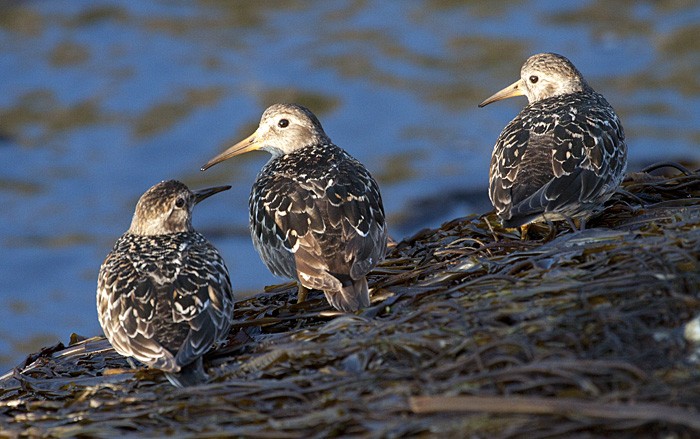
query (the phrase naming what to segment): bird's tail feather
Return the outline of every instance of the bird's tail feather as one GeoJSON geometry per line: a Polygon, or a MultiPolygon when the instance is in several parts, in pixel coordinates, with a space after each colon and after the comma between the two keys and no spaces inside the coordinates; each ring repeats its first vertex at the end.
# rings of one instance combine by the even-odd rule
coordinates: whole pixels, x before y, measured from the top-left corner
{"type": "Polygon", "coordinates": [[[353,280],[350,284],[341,287],[340,291],[330,292],[325,293],[327,299],[332,306],[337,309],[348,312],[353,312],[370,305],[370,299],[366,277],[363,276],[361,279],[353,280]]]}
{"type": "Polygon", "coordinates": [[[181,368],[180,372],[176,373],[170,372],[165,372],[166,378],[176,387],[182,388],[183,387],[188,387],[202,384],[208,381],[209,377],[204,370],[201,356],[197,360],[181,368]]]}

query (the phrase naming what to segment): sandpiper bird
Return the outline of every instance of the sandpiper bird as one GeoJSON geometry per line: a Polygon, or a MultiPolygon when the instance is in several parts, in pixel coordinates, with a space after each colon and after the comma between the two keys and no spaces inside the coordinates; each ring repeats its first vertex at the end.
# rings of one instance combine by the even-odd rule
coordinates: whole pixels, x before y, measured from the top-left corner
{"type": "Polygon", "coordinates": [[[297,280],[299,287],[298,302],[304,301],[306,288],[323,290],[329,303],[338,310],[355,311],[370,304],[366,274],[385,257],[387,242],[387,232],[382,201],[378,185],[364,166],[345,151],[332,143],[314,114],[304,107],[293,104],[274,104],[263,113],[258,129],[251,135],[203,165],[202,171],[231,157],[260,148],[273,156],[262,169],[253,186],[249,202],[250,229],[253,243],[261,258],[273,274],[297,280]]]}
{"type": "Polygon", "coordinates": [[[179,387],[197,384],[207,380],[201,357],[215,345],[226,340],[232,321],[234,301],[227,268],[217,249],[202,235],[194,230],[191,221],[192,210],[195,204],[212,195],[230,188],[230,186],[215,187],[193,192],[181,182],[172,180],[158,183],[143,194],[137,204],[130,228],[118,240],[100,268],[97,291],[97,306],[99,321],[107,338],[118,353],[124,356],[133,357],[149,366],[162,370],[172,384],[179,387]]]}
{"type": "Polygon", "coordinates": [[[614,110],[604,98],[590,87],[576,68],[566,57],[552,53],[544,53],[530,56],[522,67],[520,79],[482,102],[479,108],[502,99],[520,95],[527,96],[529,103],[502,131],[494,147],[490,167],[489,196],[504,226],[511,228],[525,226],[529,223],[577,219],[583,222],[609,199],[623,179],[627,162],[627,150],[623,128],[614,110]]]}

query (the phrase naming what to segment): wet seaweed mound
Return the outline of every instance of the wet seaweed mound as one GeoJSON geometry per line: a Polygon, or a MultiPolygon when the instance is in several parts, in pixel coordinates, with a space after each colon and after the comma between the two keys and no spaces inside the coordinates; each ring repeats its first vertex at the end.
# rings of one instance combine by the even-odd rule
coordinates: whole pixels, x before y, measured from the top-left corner
{"type": "Polygon", "coordinates": [[[212,382],[188,389],[174,389],[160,372],[139,367],[132,369],[102,338],[74,339],[69,347],[59,345],[43,350],[0,379],[0,424],[7,435],[87,436],[108,437],[143,435],[289,437],[437,435],[491,437],[595,436],[599,435],[697,437],[700,431],[700,322],[700,233],[700,173],[682,170],[667,178],[648,173],[631,174],[604,211],[590,221],[586,230],[573,232],[566,223],[531,227],[527,241],[511,230],[502,230],[492,215],[457,219],[435,230],[426,230],[396,244],[385,262],[369,278],[374,291],[372,306],[355,315],[332,312],[319,292],[302,305],[293,304],[297,288],[291,284],[273,287],[250,299],[237,303],[236,324],[225,347],[204,357],[212,382]]]}

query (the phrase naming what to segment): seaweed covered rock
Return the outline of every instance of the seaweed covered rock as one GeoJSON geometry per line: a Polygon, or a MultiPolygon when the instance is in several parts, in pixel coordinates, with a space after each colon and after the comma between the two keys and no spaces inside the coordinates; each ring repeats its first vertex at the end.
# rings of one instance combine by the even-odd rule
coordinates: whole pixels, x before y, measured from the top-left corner
{"type": "Polygon", "coordinates": [[[333,312],[317,291],[305,303],[291,304],[295,285],[281,285],[236,304],[235,322],[226,347],[204,357],[212,382],[187,389],[172,389],[161,373],[143,368],[133,369],[100,338],[73,341],[69,347],[54,346],[32,356],[0,379],[0,420],[6,435],[90,436],[107,437],[128,434],[229,435],[279,437],[321,437],[337,435],[390,436],[438,434],[488,436],[614,435],[694,437],[700,430],[700,336],[693,338],[693,323],[700,314],[700,173],[684,171],[667,178],[644,173],[630,175],[602,213],[589,221],[586,231],[572,231],[565,223],[533,226],[526,241],[516,231],[501,229],[494,214],[456,219],[435,230],[425,230],[394,245],[385,262],[368,276],[373,293],[372,305],[355,315],[333,312]]]}

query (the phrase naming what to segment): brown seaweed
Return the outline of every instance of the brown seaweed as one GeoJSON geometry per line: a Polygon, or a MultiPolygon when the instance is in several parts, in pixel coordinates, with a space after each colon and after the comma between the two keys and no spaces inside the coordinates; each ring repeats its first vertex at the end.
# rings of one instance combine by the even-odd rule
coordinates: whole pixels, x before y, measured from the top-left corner
{"type": "Polygon", "coordinates": [[[386,261],[369,276],[373,305],[353,315],[331,311],[321,293],[311,293],[309,301],[295,305],[296,286],[288,282],[237,303],[236,323],[226,346],[204,357],[212,381],[202,386],[174,390],[159,371],[131,367],[100,336],[45,349],[0,378],[0,436],[109,437],[132,435],[191,437],[245,436],[256,437],[409,436],[549,437],[559,435],[662,436],[693,437],[700,433],[700,370],[697,347],[683,337],[683,325],[700,314],[700,173],[676,166],[671,177],[642,173],[630,175],[604,210],[589,221],[586,230],[574,231],[565,223],[534,225],[525,241],[515,231],[501,229],[493,214],[456,219],[435,230],[424,230],[394,245],[386,261]]]}

